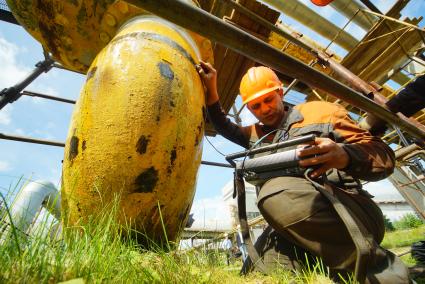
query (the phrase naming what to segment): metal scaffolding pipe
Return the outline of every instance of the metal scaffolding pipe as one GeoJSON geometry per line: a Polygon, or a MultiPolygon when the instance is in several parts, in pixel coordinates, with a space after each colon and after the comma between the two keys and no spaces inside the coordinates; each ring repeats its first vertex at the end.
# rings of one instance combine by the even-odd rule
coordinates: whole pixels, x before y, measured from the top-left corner
{"type": "MultiPolygon", "coordinates": [[[[360,41],[348,33],[321,16],[297,0],[288,0],[284,1],[276,0],[262,0],[265,2],[273,6],[277,9],[295,19],[299,22],[307,26],[326,38],[342,47],[348,51],[352,50],[360,41]]],[[[366,30],[369,31],[373,24],[377,22],[379,18],[377,14],[366,9],[355,1],[347,0],[340,0],[338,1],[333,1],[331,5],[350,19],[366,30]]],[[[401,73],[399,73],[393,80],[402,85],[407,80],[407,76],[401,73]]]]}
{"type": "Polygon", "coordinates": [[[20,95],[24,95],[28,96],[41,98],[50,100],[62,102],[71,104],[75,104],[77,102],[74,100],[72,100],[64,98],[57,97],[55,96],[47,95],[35,92],[29,91],[24,91],[20,93],[22,94],[20,95]]]}
{"type": "Polygon", "coordinates": [[[369,14],[374,15],[379,17],[393,22],[398,23],[405,26],[410,27],[419,31],[422,38],[425,40],[423,34],[422,34],[424,31],[425,33],[425,28],[421,28],[416,25],[400,20],[392,17],[375,12],[367,10],[362,10],[365,12],[369,14]]]}
{"type": "Polygon", "coordinates": [[[0,20],[13,24],[18,25],[20,25],[17,21],[16,19],[10,11],[5,11],[7,10],[0,9],[0,20]]]}
{"type": "Polygon", "coordinates": [[[1,133],[0,134],[0,139],[16,141],[29,143],[45,145],[53,146],[64,147],[65,145],[65,143],[54,141],[47,140],[35,139],[33,138],[20,136],[8,135],[1,133]]]}
{"type": "MultiPolygon", "coordinates": [[[[44,140],[27,137],[18,136],[8,135],[1,133],[0,134],[0,139],[16,141],[21,142],[44,145],[52,146],[65,147],[65,143],[56,141],[44,140]]],[[[230,168],[235,168],[229,164],[215,162],[205,161],[201,161],[201,164],[205,165],[221,167],[230,168]]]]}
{"type": "MultiPolygon", "coordinates": [[[[350,0],[341,0],[337,1],[332,1],[330,4],[333,8],[348,18],[352,18],[356,14],[358,10],[364,9],[365,8],[356,1],[350,0]]],[[[365,30],[368,31],[378,19],[378,18],[372,15],[361,12],[356,15],[356,16],[352,21],[365,30]]]]}
{"type": "MultiPolygon", "coordinates": [[[[287,0],[283,1],[279,0],[264,0],[262,1],[274,7],[278,10],[301,23],[307,27],[309,27],[322,36],[330,40],[333,40],[340,30],[340,28],[323,17],[302,3],[296,0],[287,0]]],[[[358,42],[358,40],[348,33],[343,30],[335,40],[335,43],[347,50],[350,50],[354,48],[358,42]]]]}
{"type": "MultiPolygon", "coordinates": [[[[295,44],[316,56],[318,56],[318,50],[311,45],[295,37],[288,32],[284,30],[281,26],[277,26],[271,23],[233,0],[220,0],[222,1],[234,9],[252,19],[261,25],[280,35],[295,44]]],[[[337,66],[338,69],[343,69],[347,70],[343,73],[350,75],[352,77],[357,77],[357,81],[360,81],[361,79],[339,63],[334,60],[328,56],[327,57],[326,61],[332,61],[332,64],[328,65],[335,71],[339,71],[333,68],[333,66],[337,66]]],[[[374,101],[380,103],[382,106],[385,101],[378,102],[375,98],[374,101]]],[[[358,15],[361,10],[357,10],[354,15],[358,15]]],[[[292,82],[286,91],[289,91],[292,86],[292,82]]],[[[361,93],[368,95],[371,91],[361,93]]],[[[368,83],[364,82],[362,83],[365,85],[368,83]]],[[[365,13],[362,15],[370,15],[365,13]]],[[[294,80],[295,84],[298,82],[294,80]]],[[[350,86],[354,87],[353,85],[350,86]]]]}
{"type": "Polygon", "coordinates": [[[238,3],[233,0],[221,0],[232,8],[243,14],[247,16],[256,22],[276,33],[280,35],[293,43],[310,52],[314,52],[314,49],[310,46],[299,39],[293,36],[281,28],[273,24],[245,7],[238,3]]]}
{"type": "Polygon", "coordinates": [[[231,168],[235,168],[232,165],[228,164],[221,163],[215,162],[205,161],[201,161],[201,164],[204,165],[215,166],[220,167],[231,168]]]}
{"type": "Polygon", "coordinates": [[[374,12],[382,14],[382,13],[371,1],[367,0],[360,0],[362,3],[372,11],[374,11],[374,12]]]}
{"type": "Polygon", "coordinates": [[[127,2],[147,10],[177,24],[200,34],[222,44],[227,47],[260,63],[269,66],[278,71],[300,80],[311,86],[322,90],[328,92],[335,97],[345,101],[350,104],[363,110],[374,114],[385,121],[398,126],[410,134],[420,139],[425,139],[425,130],[417,127],[404,117],[400,115],[396,115],[350,88],[302,62],[286,54],[255,37],[229,24],[201,9],[193,6],[181,0],[127,0],[127,2]]]}

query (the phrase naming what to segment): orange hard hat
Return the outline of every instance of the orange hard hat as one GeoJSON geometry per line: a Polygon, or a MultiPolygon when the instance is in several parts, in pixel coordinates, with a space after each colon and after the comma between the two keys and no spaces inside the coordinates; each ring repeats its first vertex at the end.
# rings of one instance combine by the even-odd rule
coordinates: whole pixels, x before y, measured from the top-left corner
{"type": "Polygon", "coordinates": [[[311,2],[318,6],[325,6],[329,4],[329,3],[333,1],[334,0],[311,0],[311,2]]]}
{"type": "Polygon", "coordinates": [[[243,77],[240,84],[240,94],[242,99],[243,105],[255,99],[264,95],[280,88],[282,88],[282,84],[275,72],[269,68],[262,66],[250,68],[243,77]]]}
{"type": "Polygon", "coordinates": [[[332,2],[334,0],[311,0],[311,2],[314,2],[312,3],[318,6],[325,6],[332,2]]]}

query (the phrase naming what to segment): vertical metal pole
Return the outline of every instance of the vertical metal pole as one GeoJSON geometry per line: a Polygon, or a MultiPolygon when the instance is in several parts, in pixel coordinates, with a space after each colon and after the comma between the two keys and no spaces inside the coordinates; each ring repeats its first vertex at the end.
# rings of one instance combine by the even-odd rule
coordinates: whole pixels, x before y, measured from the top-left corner
{"type": "Polygon", "coordinates": [[[326,47],[324,50],[325,53],[327,50],[334,42],[345,29],[352,20],[356,17],[360,10],[359,8],[356,12],[343,27],[339,30],[335,36],[331,41],[326,47]]]}
{"type": "Polygon", "coordinates": [[[405,147],[410,145],[410,144],[407,140],[404,135],[401,131],[397,126],[394,126],[394,128],[400,138],[400,140],[403,145],[404,147],[405,145],[405,147]]]}
{"type": "Polygon", "coordinates": [[[234,117],[236,123],[240,126],[241,126],[241,122],[242,122],[239,116],[238,111],[235,105],[233,103],[232,108],[234,114],[233,118],[234,117]]]}
{"type": "MultiPolygon", "coordinates": [[[[285,90],[283,94],[283,98],[292,88],[294,88],[299,81],[298,79],[294,79],[288,86],[285,90]]],[[[315,60],[314,58],[311,62],[310,60],[309,66],[313,67],[317,62],[316,58],[315,60]]]]}

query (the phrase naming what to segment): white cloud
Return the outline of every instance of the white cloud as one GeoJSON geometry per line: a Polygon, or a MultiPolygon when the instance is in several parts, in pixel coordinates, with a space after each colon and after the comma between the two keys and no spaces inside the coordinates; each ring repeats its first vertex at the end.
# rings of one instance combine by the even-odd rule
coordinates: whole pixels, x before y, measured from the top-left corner
{"type": "MultiPolygon", "coordinates": [[[[0,89],[10,87],[14,85],[23,79],[32,71],[33,67],[26,66],[19,62],[19,57],[28,51],[23,47],[19,47],[12,43],[1,37],[0,38],[0,64],[2,71],[2,76],[0,76],[0,89]]],[[[27,89],[36,92],[44,93],[50,95],[57,96],[58,92],[53,88],[42,82],[48,80],[49,82],[49,73],[43,73],[43,75],[35,80],[27,89]]],[[[44,99],[27,97],[27,95],[20,99],[30,101],[37,104],[45,101],[44,99]]]]}
{"type": "Polygon", "coordinates": [[[9,125],[11,121],[11,114],[13,107],[11,105],[7,105],[2,109],[0,111],[0,125],[9,125]]]}
{"type": "Polygon", "coordinates": [[[16,61],[20,53],[25,50],[20,48],[14,44],[9,42],[3,38],[0,38],[0,65],[2,69],[2,76],[0,76],[0,88],[10,87],[15,84],[20,80],[21,80],[29,73],[31,69],[21,65],[16,61]]]}
{"type": "Polygon", "coordinates": [[[375,182],[371,182],[365,185],[364,188],[366,190],[375,197],[374,198],[375,201],[383,201],[404,200],[404,199],[398,191],[391,183],[388,179],[386,179],[381,181],[375,182]]]}
{"type": "Polygon", "coordinates": [[[11,168],[10,164],[6,161],[0,161],[0,172],[5,172],[10,170],[11,168]]]}
{"type": "Polygon", "coordinates": [[[26,136],[26,134],[24,130],[20,128],[17,128],[13,130],[12,133],[16,135],[22,136],[26,136]]]}
{"type": "Polygon", "coordinates": [[[48,131],[46,130],[35,130],[33,133],[38,137],[40,137],[42,139],[52,140],[55,139],[55,136],[48,131]]]}
{"type": "Polygon", "coordinates": [[[231,229],[230,210],[229,205],[224,202],[221,195],[218,195],[211,198],[207,198],[196,200],[195,201],[192,206],[191,213],[194,213],[193,217],[195,221],[192,226],[192,228],[203,229],[231,229]]]}

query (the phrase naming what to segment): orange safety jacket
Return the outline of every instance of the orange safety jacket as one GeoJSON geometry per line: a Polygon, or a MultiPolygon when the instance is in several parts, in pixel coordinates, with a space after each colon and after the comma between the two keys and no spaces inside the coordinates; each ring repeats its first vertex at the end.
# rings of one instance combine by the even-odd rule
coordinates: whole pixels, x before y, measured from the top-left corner
{"type": "MultiPolygon", "coordinates": [[[[391,148],[379,138],[372,136],[369,132],[362,129],[350,118],[346,109],[339,105],[326,102],[316,101],[296,105],[291,109],[285,106],[286,113],[281,124],[281,131],[277,132],[280,137],[275,138],[273,134],[264,140],[270,143],[274,140],[275,142],[282,141],[309,134],[314,134],[318,137],[327,137],[338,143],[341,143],[343,148],[349,156],[350,160],[348,167],[342,170],[347,174],[355,178],[370,181],[376,181],[387,177],[393,172],[395,161],[395,155],[391,148]]],[[[226,116],[218,102],[208,107],[208,114],[210,120],[219,134],[243,147],[248,148],[260,138],[274,129],[258,123],[248,126],[243,127],[233,123],[226,116]]]]}

